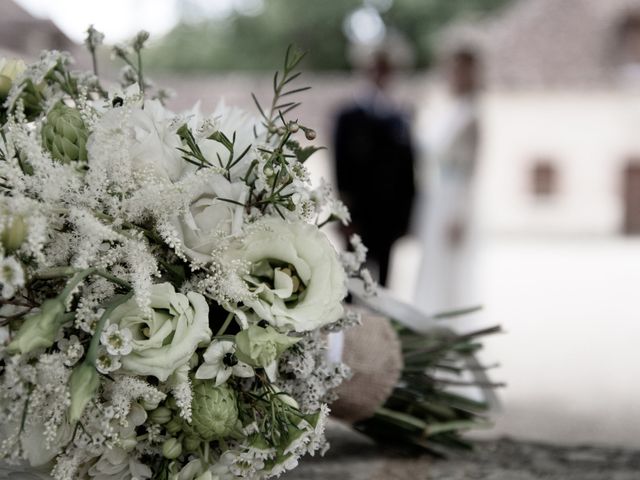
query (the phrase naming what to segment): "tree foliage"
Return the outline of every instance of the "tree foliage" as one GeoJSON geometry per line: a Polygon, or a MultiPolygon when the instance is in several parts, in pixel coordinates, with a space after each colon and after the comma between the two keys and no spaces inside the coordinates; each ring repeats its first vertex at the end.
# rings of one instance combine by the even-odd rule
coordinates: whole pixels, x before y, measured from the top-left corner
{"type": "MultiPolygon", "coordinates": [[[[310,52],[306,64],[306,68],[322,70],[337,70],[350,68],[347,58],[348,42],[343,27],[345,20],[349,14],[363,5],[362,0],[265,0],[264,9],[257,15],[251,16],[234,13],[222,19],[209,19],[196,22],[182,22],[151,48],[148,64],[155,69],[186,71],[245,70],[270,70],[280,63],[282,53],[289,44],[295,44],[310,52]]],[[[491,13],[513,0],[395,0],[387,11],[380,13],[386,25],[403,33],[415,49],[418,68],[428,67],[433,61],[434,41],[441,28],[451,22],[464,16],[472,18],[491,13]]]]}

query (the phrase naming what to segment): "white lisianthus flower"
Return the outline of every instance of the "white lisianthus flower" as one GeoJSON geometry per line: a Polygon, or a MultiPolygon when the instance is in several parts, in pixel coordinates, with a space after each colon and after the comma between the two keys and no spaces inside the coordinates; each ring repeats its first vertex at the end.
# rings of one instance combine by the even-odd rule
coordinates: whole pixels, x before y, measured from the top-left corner
{"type": "Polygon", "coordinates": [[[139,460],[135,453],[129,453],[121,448],[116,447],[112,448],[106,448],[100,459],[88,470],[88,478],[98,480],[127,479],[134,479],[145,480],[150,478],[153,474],[150,468],[139,460]]]}
{"type": "Polygon", "coordinates": [[[216,174],[210,176],[207,182],[194,191],[187,211],[173,217],[171,222],[175,229],[182,244],[182,250],[190,258],[199,263],[206,263],[210,261],[212,252],[217,243],[219,236],[237,235],[242,230],[244,210],[243,205],[248,195],[248,187],[242,182],[231,183],[221,175],[216,174]]]}
{"type": "Polygon", "coordinates": [[[144,109],[140,108],[133,110],[130,121],[133,133],[133,140],[130,153],[134,168],[143,171],[150,171],[162,178],[167,178],[173,181],[179,180],[183,172],[186,162],[181,158],[181,154],[178,150],[182,145],[180,138],[177,133],[178,125],[173,122],[174,115],[165,109],[159,101],[153,100],[145,102],[144,109]]]}
{"type": "Polygon", "coordinates": [[[196,379],[208,379],[215,378],[215,385],[219,386],[226,382],[232,375],[244,378],[249,378],[253,376],[254,372],[251,366],[243,362],[239,361],[235,354],[236,347],[234,343],[230,341],[214,341],[208,348],[203,356],[204,362],[198,369],[195,374],[196,379]]]}
{"type": "MultiPolygon", "coordinates": [[[[44,422],[40,421],[26,425],[20,437],[20,444],[22,451],[23,459],[27,461],[21,464],[22,466],[41,467],[48,465],[62,450],[64,446],[72,439],[73,433],[73,427],[65,422],[62,423],[57,430],[54,441],[47,445],[44,422]]],[[[0,438],[6,439],[11,437],[16,432],[21,430],[19,418],[14,421],[7,421],[0,423],[0,438]]],[[[29,478],[26,473],[24,476],[16,476],[15,478],[25,479],[29,478]]],[[[4,473],[0,468],[0,475],[4,473]]],[[[44,478],[44,470],[41,477],[44,478]]],[[[18,469],[17,464],[14,468],[18,469]]]]}
{"type": "Polygon", "coordinates": [[[26,68],[25,62],[21,59],[1,57],[0,60],[0,98],[6,97],[9,92],[14,81],[26,68]]]}
{"type": "Polygon", "coordinates": [[[228,255],[233,259],[239,259],[250,264],[250,273],[244,278],[254,295],[244,302],[257,316],[282,329],[290,329],[300,332],[313,330],[336,321],[343,316],[342,301],[347,294],[346,277],[335,250],[325,235],[314,225],[299,222],[291,223],[275,218],[264,221],[244,238],[240,246],[229,250],[228,255]]]}
{"type": "Polygon", "coordinates": [[[209,325],[208,315],[209,309],[205,299],[200,293],[190,292],[185,295],[177,293],[170,283],[152,285],[150,306],[152,310],[151,316],[146,316],[133,298],[115,309],[110,318],[110,322],[119,326],[120,330],[128,329],[132,336],[132,352],[119,358],[125,371],[138,375],[152,375],[165,382],[170,375],[187,363],[197,348],[208,344],[212,334],[209,325]]]}

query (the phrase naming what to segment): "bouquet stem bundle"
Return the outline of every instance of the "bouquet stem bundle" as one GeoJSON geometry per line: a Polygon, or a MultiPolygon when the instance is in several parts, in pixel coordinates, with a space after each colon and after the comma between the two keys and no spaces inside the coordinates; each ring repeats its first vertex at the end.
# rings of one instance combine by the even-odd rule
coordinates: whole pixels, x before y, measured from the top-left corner
{"type": "Polygon", "coordinates": [[[375,293],[366,290],[361,281],[350,281],[350,291],[358,303],[366,307],[361,324],[344,332],[343,358],[353,371],[353,377],[339,388],[340,399],[332,406],[334,415],[351,424],[357,430],[380,442],[442,456],[451,448],[471,448],[471,443],[462,436],[467,430],[490,427],[489,413],[499,404],[494,390],[502,385],[491,381],[487,374],[488,367],[481,364],[475,356],[483,349],[482,338],[500,332],[500,327],[496,326],[461,334],[445,326],[441,321],[476,312],[478,307],[429,316],[397,300],[386,290],[378,287],[375,293]]]}
{"type": "Polygon", "coordinates": [[[446,448],[470,448],[471,444],[462,435],[464,431],[491,426],[487,415],[491,407],[491,397],[480,400],[474,399],[470,394],[480,389],[484,391],[501,385],[482,379],[460,380],[474,368],[486,369],[475,363],[473,355],[481,349],[482,345],[479,341],[482,336],[500,332],[500,327],[489,328],[458,336],[450,331],[433,331],[424,335],[395,321],[391,323],[396,329],[402,348],[403,368],[399,379],[391,394],[372,417],[358,422],[354,425],[356,429],[378,440],[390,443],[416,447],[440,456],[444,454],[446,448]]]}

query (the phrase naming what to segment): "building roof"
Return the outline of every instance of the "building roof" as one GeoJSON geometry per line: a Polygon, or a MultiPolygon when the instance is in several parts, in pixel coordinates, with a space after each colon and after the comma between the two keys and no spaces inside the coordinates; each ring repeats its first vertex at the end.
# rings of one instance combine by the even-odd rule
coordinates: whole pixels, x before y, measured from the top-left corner
{"type": "Polygon", "coordinates": [[[640,15],[640,0],[518,0],[496,17],[472,25],[454,25],[444,36],[450,44],[452,38],[478,46],[485,63],[488,83],[492,86],[513,87],[533,87],[596,86],[612,82],[619,72],[617,45],[622,22],[631,15],[640,15]]]}
{"type": "Polygon", "coordinates": [[[70,50],[74,44],[51,20],[39,18],[32,15],[12,0],[0,0],[0,48],[28,56],[35,56],[44,49],[70,50]]]}

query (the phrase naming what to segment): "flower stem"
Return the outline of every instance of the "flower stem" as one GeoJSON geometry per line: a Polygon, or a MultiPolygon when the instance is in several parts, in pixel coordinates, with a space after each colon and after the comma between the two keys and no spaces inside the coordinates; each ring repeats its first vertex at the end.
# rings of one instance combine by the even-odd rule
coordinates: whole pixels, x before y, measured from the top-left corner
{"type": "Polygon", "coordinates": [[[101,276],[114,283],[125,288],[130,289],[132,288],[130,284],[124,280],[109,273],[103,270],[92,268],[83,270],[72,267],[55,267],[49,269],[43,270],[37,273],[34,277],[35,279],[46,280],[68,276],[81,276],[71,280],[65,289],[66,290],[74,281],[75,283],[70,290],[76,289],[75,288],[79,282],[88,276],[93,275],[101,276]]]}
{"type": "Polygon", "coordinates": [[[67,298],[72,294],[75,289],[85,278],[94,273],[94,269],[90,268],[82,271],[77,271],[71,279],[67,284],[62,292],[59,296],[62,302],[66,302],[67,298]]]}
{"type": "Polygon", "coordinates": [[[142,63],[142,56],[140,51],[138,51],[137,54],[138,66],[137,70],[138,76],[138,81],[141,94],[143,99],[144,99],[145,92],[145,88],[143,76],[142,63]]]}
{"type": "Polygon", "coordinates": [[[95,361],[97,357],[98,347],[99,349],[100,336],[105,326],[107,320],[116,308],[127,301],[132,297],[134,292],[131,289],[127,294],[117,297],[108,305],[98,322],[92,337],[85,361],[95,365],[95,361]]]}
{"type": "Polygon", "coordinates": [[[320,229],[329,223],[334,221],[337,219],[332,215],[325,220],[317,225],[318,229],[320,229]]]}
{"type": "Polygon", "coordinates": [[[95,48],[89,48],[92,59],[92,65],[94,74],[97,79],[99,79],[98,65],[97,61],[96,52],[95,48]]]}
{"type": "MultiPolygon", "coordinates": [[[[209,462],[209,458],[210,448],[209,442],[205,442],[204,447],[204,452],[203,459],[206,464],[210,463],[209,462]]],[[[221,441],[223,441],[222,438],[221,441]]]]}
{"type": "Polygon", "coordinates": [[[225,321],[221,327],[218,331],[215,336],[219,336],[223,335],[226,331],[230,323],[233,318],[234,314],[233,312],[229,312],[229,313],[226,318],[225,321]]]}

